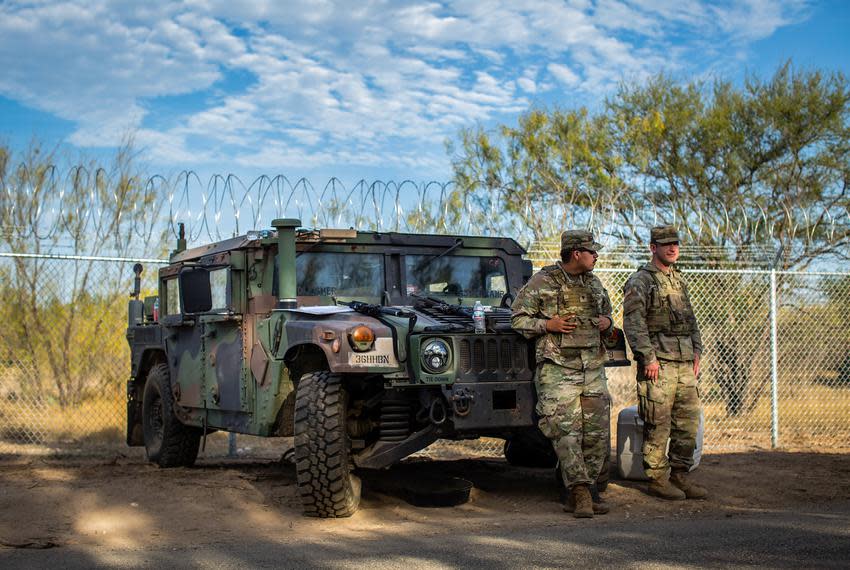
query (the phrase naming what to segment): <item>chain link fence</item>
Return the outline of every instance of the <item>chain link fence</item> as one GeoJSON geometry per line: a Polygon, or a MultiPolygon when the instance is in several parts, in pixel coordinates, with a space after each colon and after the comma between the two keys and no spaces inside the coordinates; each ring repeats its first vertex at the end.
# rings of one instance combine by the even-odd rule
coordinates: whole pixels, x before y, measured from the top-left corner
{"type": "MultiPolygon", "coordinates": [[[[850,273],[808,273],[761,270],[685,270],[705,346],[700,386],[706,418],[705,449],[731,450],[770,446],[827,448],[846,447],[850,437],[850,330],[844,323],[850,299],[850,273]]],[[[119,449],[123,447],[126,407],[125,385],[129,368],[129,351],[125,337],[127,302],[135,259],[45,256],[0,253],[0,431],[0,453],[119,449]]],[[[615,422],[618,410],[635,403],[634,368],[616,368],[608,370],[615,422]]],[[[615,309],[615,323],[622,323],[622,288],[632,269],[600,269],[596,271],[608,290],[615,309]]],[[[483,440],[476,442],[446,443],[433,454],[470,453],[491,456],[501,455],[501,440],[483,440]]],[[[157,260],[142,260],[146,268],[142,285],[143,295],[154,293],[157,260]]],[[[242,447],[252,454],[265,446],[253,442],[242,447]]]]}
{"type": "MultiPolygon", "coordinates": [[[[850,300],[850,274],[781,272],[757,270],[684,270],[700,327],[705,349],[699,381],[706,421],[705,447],[713,450],[776,446],[809,446],[821,448],[847,445],[850,434],[850,332],[844,325],[845,308],[850,300]]],[[[623,407],[636,404],[634,364],[630,369],[609,369],[609,386],[613,397],[614,414],[623,407]]],[[[622,323],[622,288],[632,271],[603,269],[596,271],[610,293],[615,310],[615,322],[622,323]]]]}
{"type": "MultiPolygon", "coordinates": [[[[117,258],[61,256],[1,253],[0,258],[0,368],[0,452],[68,451],[79,446],[91,449],[101,446],[114,447],[123,441],[126,419],[126,385],[129,367],[129,349],[125,336],[127,324],[127,302],[136,261],[117,258]]],[[[157,260],[143,260],[147,268],[142,291],[154,295],[157,260]]]]}

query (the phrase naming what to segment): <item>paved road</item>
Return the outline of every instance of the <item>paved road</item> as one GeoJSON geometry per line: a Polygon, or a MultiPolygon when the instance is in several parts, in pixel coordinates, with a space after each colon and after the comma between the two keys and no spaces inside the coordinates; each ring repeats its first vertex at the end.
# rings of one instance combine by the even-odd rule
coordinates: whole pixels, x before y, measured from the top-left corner
{"type": "Polygon", "coordinates": [[[828,510],[737,514],[733,516],[704,516],[687,519],[658,518],[641,522],[621,521],[611,524],[602,517],[580,524],[493,528],[478,532],[472,527],[466,535],[450,535],[436,528],[426,536],[387,536],[373,532],[357,538],[341,538],[330,531],[309,541],[288,541],[285,535],[276,540],[241,543],[238,536],[216,545],[172,550],[118,550],[113,548],[70,546],[41,550],[23,549],[0,549],[0,568],[7,570],[22,568],[197,568],[201,569],[298,568],[318,567],[327,568],[489,568],[571,567],[592,568],[630,567],[644,569],[682,567],[722,568],[752,566],[763,568],[850,568],[850,502],[831,504],[828,510]]]}

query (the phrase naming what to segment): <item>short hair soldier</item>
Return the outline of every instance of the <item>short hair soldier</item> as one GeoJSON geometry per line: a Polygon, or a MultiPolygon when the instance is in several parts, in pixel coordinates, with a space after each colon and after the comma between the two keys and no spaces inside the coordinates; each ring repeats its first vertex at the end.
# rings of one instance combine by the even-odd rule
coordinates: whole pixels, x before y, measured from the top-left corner
{"type": "Polygon", "coordinates": [[[561,262],[539,270],[518,293],[512,307],[512,327],[527,338],[535,340],[537,366],[535,379],[538,401],[536,409],[539,419],[539,428],[551,440],[560,464],[560,472],[569,494],[565,510],[573,512],[575,517],[586,518],[607,512],[608,508],[602,502],[593,503],[590,486],[595,483],[608,453],[610,437],[610,400],[604,366],[606,355],[602,337],[613,334],[612,309],[608,294],[600,281],[592,272],[602,245],[596,242],[590,231],[565,231],[561,237],[561,262]]]}
{"type": "Polygon", "coordinates": [[[700,409],[700,400],[697,384],[702,348],[701,336],[685,282],[674,264],[679,258],[680,237],[674,226],[652,227],[650,246],[652,258],[628,279],[624,287],[624,331],[637,363],[637,387],[640,417],[644,421],[643,458],[644,469],[649,480],[648,493],[666,499],[701,499],[707,496],[706,490],[689,480],[687,476],[693,463],[700,409]]]}

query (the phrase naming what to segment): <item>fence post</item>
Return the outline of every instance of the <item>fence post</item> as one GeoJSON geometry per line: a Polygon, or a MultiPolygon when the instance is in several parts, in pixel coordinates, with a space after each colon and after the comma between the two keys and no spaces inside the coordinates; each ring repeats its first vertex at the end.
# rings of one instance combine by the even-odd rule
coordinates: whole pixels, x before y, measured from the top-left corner
{"type": "Polygon", "coordinates": [[[778,388],[778,359],[777,336],[777,296],[776,271],[775,268],[770,270],[770,339],[771,361],[771,442],[772,449],[778,447],[779,433],[778,388]]]}

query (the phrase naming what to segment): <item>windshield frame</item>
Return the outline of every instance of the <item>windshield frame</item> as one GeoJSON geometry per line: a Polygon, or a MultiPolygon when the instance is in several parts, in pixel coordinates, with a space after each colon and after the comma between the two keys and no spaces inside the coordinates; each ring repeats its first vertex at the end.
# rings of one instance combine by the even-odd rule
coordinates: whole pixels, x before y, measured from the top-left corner
{"type": "MultiPolygon", "coordinates": [[[[497,306],[501,304],[502,298],[512,290],[509,265],[505,255],[500,251],[474,251],[454,250],[451,254],[443,256],[441,260],[461,258],[486,259],[498,259],[500,263],[500,273],[505,283],[505,290],[499,297],[485,296],[477,296],[465,294],[459,295],[454,293],[436,292],[428,290],[417,291],[418,296],[429,296],[448,303],[463,305],[473,305],[477,300],[486,306],[497,306]]],[[[413,304],[417,298],[412,294],[411,286],[416,286],[408,276],[408,270],[413,268],[410,264],[422,264],[427,262],[426,270],[433,265],[430,261],[421,259],[414,261],[413,257],[426,257],[434,254],[430,251],[405,251],[400,263],[401,275],[401,291],[407,304],[413,304]]]]}

